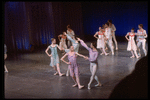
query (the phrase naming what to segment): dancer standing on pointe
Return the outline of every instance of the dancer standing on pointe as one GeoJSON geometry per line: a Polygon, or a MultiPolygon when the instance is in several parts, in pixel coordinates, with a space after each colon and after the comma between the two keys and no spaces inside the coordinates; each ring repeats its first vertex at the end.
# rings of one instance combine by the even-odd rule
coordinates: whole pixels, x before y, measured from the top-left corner
{"type": "Polygon", "coordinates": [[[92,89],[91,88],[90,86],[94,79],[96,80],[98,84],[94,86],[98,87],[96,86],[102,86],[102,85],[98,79],[99,78],[95,75],[97,70],[97,64],[98,52],[96,48],[96,43],[94,42],[92,42],[90,46],[91,48],[88,47],[84,42],[84,41],[79,38],[78,39],[83,47],[85,47],[89,52],[89,58],[88,58],[90,62],[90,69],[92,76],[91,75],[90,80],[88,84],[88,89],[92,89]]]}
{"type": "Polygon", "coordinates": [[[67,49],[66,40],[66,36],[64,31],[63,34],[59,35],[58,38],[60,42],[59,46],[61,50],[63,48],[66,49],[67,49]],[[60,38],[61,38],[61,39],[60,40],[60,38]]]}
{"type": "MultiPolygon", "coordinates": [[[[74,38],[75,34],[73,30],[71,29],[70,25],[67,25],[67,33],[73,40],[75,37],[74,38]]],[[[70,47],[72,43],[70,42],[72,41],[68,40],[68,49],[70,47]]]]}
{"type": "Polygon", "coordinates": [[[103,33],[101,27],[99,27],[99,31],[95,33],[94,37],[97,39],[97,48],[101,50],[102,51],[101,55],[106,54],[104,55],[108,55],[109,54],[105,52],[105,38],[104,31],[103,33]],[[98,34],[98,38],[97,36],[98,34]]]}
{"type": "Polygon", "coordinates": [[[143,29],[143,24],[139,24],[138,26],[139,30],[137,30],[137,37],[136,42],[137,40],[137,45],[138,55],[141,56],[139,46],[140,48],[141,43],[142,44],[142,48],[146,57],[147,53],[147,52],[145,48],[146,43],[146,39],[144,39],[148,37],[147,36],[146,30],[143,29]]]}
{"type": "Polygon", "coordinates": [[[135,43],[134,38],[136,34],[134,32],[134,28],[132,28],[130,33],[129,31],[125,37],[128,41],[127,51],[131,51],[132,55],[130,58],[134,58],[136,56],[136,58],[139,58],[139,56],[138,56],[136,51],[137,49],[137,47],[135,43]],[[129,38],[126,37],[129,36],[129,38]],[[134,51],[134,52],[133,53],[133,51],[134,51]],[[134,55],[135,53],[135,56],[134,55]]]}
{"type": "Polygon", "coordinates": [[[54,75],[60,74],[58,75],[60,76],[65,75],[60,72],[59,61],[59,57],[57,52],[57,48],[61,50],[61,49],[56,43],[56,39],[52,38],[51,40],[52,44],[50,46],[49,45],[45,51],[46,54],[50,57],[51,57],[51,61],[50,66],[52,66],[56,72],[54,75]],[[51,50],[51,54],[48,53],[49,48],[51,50]],[[55,67],[56,65],[57,67],[58,68],[55,67]]]}
{"type": "Polygon", "coordinates": [[[80,85],[79,74],[79,67],[76,61],[77,55],[86,59],[88,59],[88,57],[82,55],[74,51],[74,47],[72,45],[70,48],[70,51],[64,55],[61,59],[61,60],[67,64],[68,64],[68,68],[70,69],[70,74],[73,79],[75,83],[72,87],[74,87],[78,85],[79,90],[80,89],[84,87],[83,85],[80,85]],[[67,55],[68,57],[69,62],[66,62],[64,59],[67,55]]]}
{"type": "MultiPolygon", "coordinates": [[[[72,42],[72,46],[74,47],[74,51],[78,53],[79,47],[78,39],[77,41],[75,38],[71,38],[67,33],[66,35],[66,31],[64,34],[68,37],[66,38],[72,42]]],[[[69,76],[69,66],[66,73],[66,76],[69,76]]],[[[66,53],[70,51],[70,49],[65,49],[65,51],[66,53]]]]}
{"type": "Polygon", "coordinates": [[[112,20],[108,20],[109,25],[110,29],[111,27],[112,37],[114,41],[116,46],[116,50],[118,50],[118,46],[115,35],[116,27],[115,27],[113,23],[112,25],[112,20]]]}
{"type": "Polygon", "coordinates": [[[111,49],[112,55],[114,55],[114,51],[112,43],[112,34],[110,26],[109,28],[109,23],[108,22],[106,23],[105,24],[106,29],[105,27],[105,33],[104,33],[106,37],[106,45],[107,43],[110,49],[111,49]]]}

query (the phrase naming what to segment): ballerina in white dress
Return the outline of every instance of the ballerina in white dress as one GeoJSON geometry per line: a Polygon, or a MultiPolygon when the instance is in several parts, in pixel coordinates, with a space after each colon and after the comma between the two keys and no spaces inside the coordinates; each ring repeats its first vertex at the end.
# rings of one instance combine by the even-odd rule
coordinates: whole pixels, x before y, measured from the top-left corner
{"type": "Polygon", "coordinates": [[[99,31],[95,33],[94,37],[97,38],[97,48],[101,50],[102,51],[101,55],[104,55],[102,54],[108,55],[108,53],[106,53],[105,48],[105,37],[104,33],[101,28],[102,27],[99,27],[99,31]],[[97,36],[98,34],[98,38],[97,36]]]}
{"type": "Polygon", "coordinates": [[[134,40],[135,35],[136,35],[138,34],[134,33],[134,28],[132,28],[130,33],[129,31],[125,37],[128,41],[127,51],[131,51],[132,55],[130,58],[134,58],[136,56],[136,58],[139,58],[139,56],[138,56],[136,51],[137,49],[137,47],[134,40]],[[126,37],[129,36],[129,38],[126,37]],[[133,51],[134,51],[134,52],[133,53],[133,51]],[[135,56],[134,55],[135,53],[135,56]]]}

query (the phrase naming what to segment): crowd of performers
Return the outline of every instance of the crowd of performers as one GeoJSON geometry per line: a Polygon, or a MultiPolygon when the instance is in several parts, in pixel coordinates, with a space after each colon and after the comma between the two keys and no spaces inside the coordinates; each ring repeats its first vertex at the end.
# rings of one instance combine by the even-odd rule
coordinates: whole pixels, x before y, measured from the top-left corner
{"type": "MultiPolygon", "coordinates": [[[[59,65],[60,61],[60,60],[67,64],[68,66],[66,76],[71,76],[75,84],[71,86],[74,87],[78,86],[79,89],[83,88],[85,86],[80,84],[79,73],[79,66],[77,62],[77,56],[83,57],[85,60],[89,60],[90,64],[90,69],[91,75],[90,80],[88,84],[88,89],[91,89],[90,85],[94,79],[97,81],[96,87],[98,86],[102,86],[101,82],[99,80],[98,75],[97,77],[96,72],[98,65],[97,61],[98,55],[98,49],[100,49],[101,53],[100,55],[108,55],[110,54],[105,51],[109,48],[111,51],[111,55],[114,56],[114,49],[117,50],[118,50],[118,46],[115,35],[116,28],[114,24],[113,25],[112,20],[108,20],[102,27],[99,27],[99,31],[97,31],[94,35],[94,36],[97,40],[97,43],[92,41],[89,48],[86,43],[81,39],[75,35],[74,31],[71,28],[69,24],[67,27],[67,32],[63,32],[63,34],[59,35],[58,38],[60,42],[58,46],[56,43],[56,39],[54,38],[51,39],[51,45],[49,45],[45,51],[45,52],[50,58],[51,59],[50,66],[52,66],[56,72],[53,74],[61,76],[66,75],[63,73],[61,73],[59,65]],[[89,57],[83,55],[78,53],[80,44],[85,48],[87,49],[89,53],[89,57]],[[58,55],[57,48],[63,52],[62,54],[63,54],[62,58],[60,59],[58,55]],[[68,57],[68,61],[63,60],[65,59],[63,58],[68,57]],[[66,38],[68,41],[68,47],[67,49],[66,38]],[[52,51],[51,52],[51,54],[48,53],[48,50],[52,51]],[[114,44],[112,40],[112,38],[114,40],[114,44]]],[[[125,37],[128,41],[127,51],[131,51],[132,55],[130,58],[133,58],[136,56],[137,59],[141,56],[139,47],[142,43],[142,48],[146,57],[147,53],[147,52],[145,48],[147,35],[146,30],[143,29],[143,25],[139,23],[137,33],[134,32],[134,28],[131,29],[131,32],[128,32],[126,36],[125,37]],[[134,39],[136,35],[136,43],[134,39]],[[137,46],[136,44],[137,42],[137,46]],[[138,50],[138,54],[137,52],[138,50]]],[[[6,55],[6,50],[4,50],[4,54],[5,54],[4,59],[6,59],[7,53],[6,55]]],[[[9,72],[8,71],[5,64],[5,72],[9,72]]],[[[4,49],[6,48],[6,45],[4,45],[4,49]]]]}

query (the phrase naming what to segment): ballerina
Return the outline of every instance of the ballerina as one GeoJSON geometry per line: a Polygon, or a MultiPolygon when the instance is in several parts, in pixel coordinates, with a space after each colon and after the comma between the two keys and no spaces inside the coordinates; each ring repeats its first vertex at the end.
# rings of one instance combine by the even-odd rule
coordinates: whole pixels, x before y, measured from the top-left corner
{"type": "Polygon", "coordinates": [[[62,48],[67,49],[66,40],[66,36],[64,31],[62,35],[61,33],[58,37],[58,38],[60,42],[59,46],[62,50],[62,48]],[[61,38],[61,39],[60,40],[60,38],[61,38]]]}
{"type": "Polygon", "coordinates": [[[134,28],[132,28],[130,33],[129,31],[125,37],[128,41],[127,51],[131,51],[132,55],[130,58],[134,58],[135,57],[134,55],[135,53],[137,59],[138,58],[140,57],[138,56],[136,51],[137,49],[137,47],[134,40],[135,35],[138,35],[134,33],[134,28]],[[129,38],[126,37],[129,36],[129,38]],[[133,51],[134,51],[134,52],[133,53],[133,51]]]}
{"type": "MultiPolygon", "coordinates": [[[[79,48],[79,44],[78,40],[74,39],[76,38],[71,38],[66,32],[64,34],[68,37],[66,38],[72,42],[72,46],[74,47],[74,51],[77,52],[78,52],[79,48]]],[[[66,76],[69,76],[69,66],[66,73],[66,76]]],[[[71,49],[65,49],[65,51],[67,54],[70,50],[71,49]]]]}
{"type": "Polygon", "coordinates": [[[93,81],[94,78],[97,82],[98,83],[94,86],[98,87],[96,86],[102,86],[102,85],[99,80],[97,76],[95,75],[97,70],[97,64],[98,52],[96,48],[96,43],[94,42],[92,42],[90,46],[92,47],[90,49],[84,42],[84,41],[79,38],[78,39],[83,47],[85,47],[89,52],[89,56],[88,60],[90,61],[90,69],[92,76],[91,74],[90,80],[88,84],[88,89],[92,89],[91,88],[90,86],[93,81]]]}
{"type": "Polygon", "coordinates": [[[108,53],[106,53],[105,48],[105,37],[104,33],[101,28],[102,27],[99,27],[99,31],[95,33],[94,37],[97,38],[97,48],[101,50],[102,51],[101,56],[103,54],[108,55],[108,53]],[[98,34],[98,38],[97,36],[98,34]]]}
{"type": "MultiPolygon", "coordinates": [[[[7,47],[5,43],[4,45],[4,60],[6,60],[7,56],[7,47]]],[[[8,72],[8,70],[4,61],[4,66],[5,72],[8,72]]]]}
{"type": "Polygon", "coordinates": [[[75,83],[72,87],[74,87],[78,85],[79,90],[80,89],[84,87],[85,86],[80,84],[79,75],[79,67],[76,61],[77,55],[86,59],[88,59],[88,57],[82,55],[74,51],[74,47],[72,45],[70,48],[70,51],[64,55],[61,59],[61,60],[67,64],[68,64],[68,68],[70,69],[70,74],[75,83]],[[69,62],[66,62],[64,59],[67,55],[68,57],[69,62]]]}
{"type": "Polygon", "coordinates": [[[59,61],[59,57],[57,52],[57,48],[61,50],[61,49],[56,43],[56,39],[53,38],[51,39],[52,43],[53,44],[49,45],[45,51],[46,54],[50,57],[51,57],[51,61],[50,66],[52,66],[56,72],[55,72],[54,76],[55,75],[59,74],[59,76],[65,75],[60,72],[59,61]],[[51,50],[51,54],[48,53],[49,48],[51,50]],[[56,67],[55,66],[57,66],[57,70],[56,67]]]}

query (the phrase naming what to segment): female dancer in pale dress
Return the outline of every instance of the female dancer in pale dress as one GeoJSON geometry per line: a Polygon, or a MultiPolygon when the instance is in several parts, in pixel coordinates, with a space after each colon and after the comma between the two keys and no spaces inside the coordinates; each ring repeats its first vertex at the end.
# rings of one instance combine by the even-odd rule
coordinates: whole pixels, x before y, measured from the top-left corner
{"type": "Polygon", "coordinates": [[[49,45],[45,51],[46,54],[50,57],[51,57],[51,61],[50,66],[52,66],[56,72],[54,75],[60,74],[58,75],[60,76],[65,75],[60,72],[59,61],[59,57],[57,52],[57,48],[59,48],[61,51],[61,49],[56,43],[56,39],[53,38],[51,39],[52,43],[50,46],[49,45]],[[51,54],[48,53],[49,48],[51,50],[51,54]],[[57,66],[57,70],[56,67],[55,66],[57,66]]]}
{"type": "Polygon", "coordinates": [[[68,66],[70,70],[70,74],[73,79],[75,83],[72,87],[74,87],[78,85],[79,90],[80,89],[84,87],[83,85],[80,85],[79,74],[79,67],[76,61],[77,55],[83,57],[83,58],[88,59],[88,57],[82,55],[74,51],[74,47],[72,45],[70,48],[70,51],[64,55],[61,59],[61,60],[67,64],[68,64],[68,66]],[[67,55],[68,57],[69,62],[66,62],[64,59],[67,55]]]}
{"type": "MultiPolygon", "coordinates": [[[[73,30],[71,29],[70,25],[67,25],[67,33],[73,40],[75,37],[74,38],[75,34],[73,30]]],[[[70,40],[68,38],[68,46],[69,48],[72,44],[70,40]]]]}
{"type": "MultiPolygon", "coordinates": [[[[78,40],[74,39],[76,38],[71,38],[67,33],[66,35],[66,31],[64,34],[68,37],[66,38],[72,42],[72,46],[74,47],[74,51],[78,53],[79,48],[79,44],[78,40]]],[[[66,73],[66,76],[69,76],[69,66],[66,73]]],[[[70,49],[65,49],[65,51],[66,53],[70,51],[70,49]]]]}
{"type": "Polygon", "coordinates": [[[105,37],[104,33],[101,28],[102,27],[99,27],[99,31],[95,33],[94,37],[97,38],[97,48],[101,50],[102,51],[101,56],[103,54],[108,55],[108,53],[106,53],[105,48],[105,37]],[[98,38],[97,36],[98,34],[98,38]]]}
{"type": "Polygon", "coordinates": [[[60,42],[59,46],[62,50],[62,48],[67,49],[66,40],[67,37],[66,36],[64,31],[63,34],[59,35],[58,38],[60,42]],[[61,38],[61,39],[60,40],[60,38],[61,38]]]}
{"type": "Polygon", "coordinates": [[[90,62],[90,70],[92,75],[88,84],[88,89],[92,89],[91,88],[90,86],[94,78],[97,82],[98,83],[94,86],[102,86],[102,85],[98,79],[99,78],[95,75],[97,70],[97,64],[98,52],[96,48],[96,43],[94,42],[92,42],[90,46],[91,48],[88,47],[84,42],[84,41],[79,38],[78,39],[83,47],[85,47],[89,52],[89,58],[88,58],[90,62]]]}
{"type": "Polygon", "coordinates": [[[116,27],[115,27],[113,23],[112,25],[112,20],[108,20],[109,26],[111,29],[112,34],[112,38],[114,41],[116,46],[116,50],[118,50],[118,46],[115,35],[116,27]]]}
{"type": "Polygon", "coordinates": [[[138,56],[136,51],[137,49],[137,47],[135,43],[134,38],[136,34],[134,32],[134,28],[132,28],[130,33],[129,31],[125,37],[128,41],[127,51],[131,51],[132,55],[130,58],[134,58],[136,56],[136,58],[139,58],[139,56],[138,56]],[[129,36],[129,38],[126,37],[129,36]],[[133,53],[133,51],[134,51],[134,52],[133,53]],[[135,56],[134,55],[135,53],[135,56]]]}

